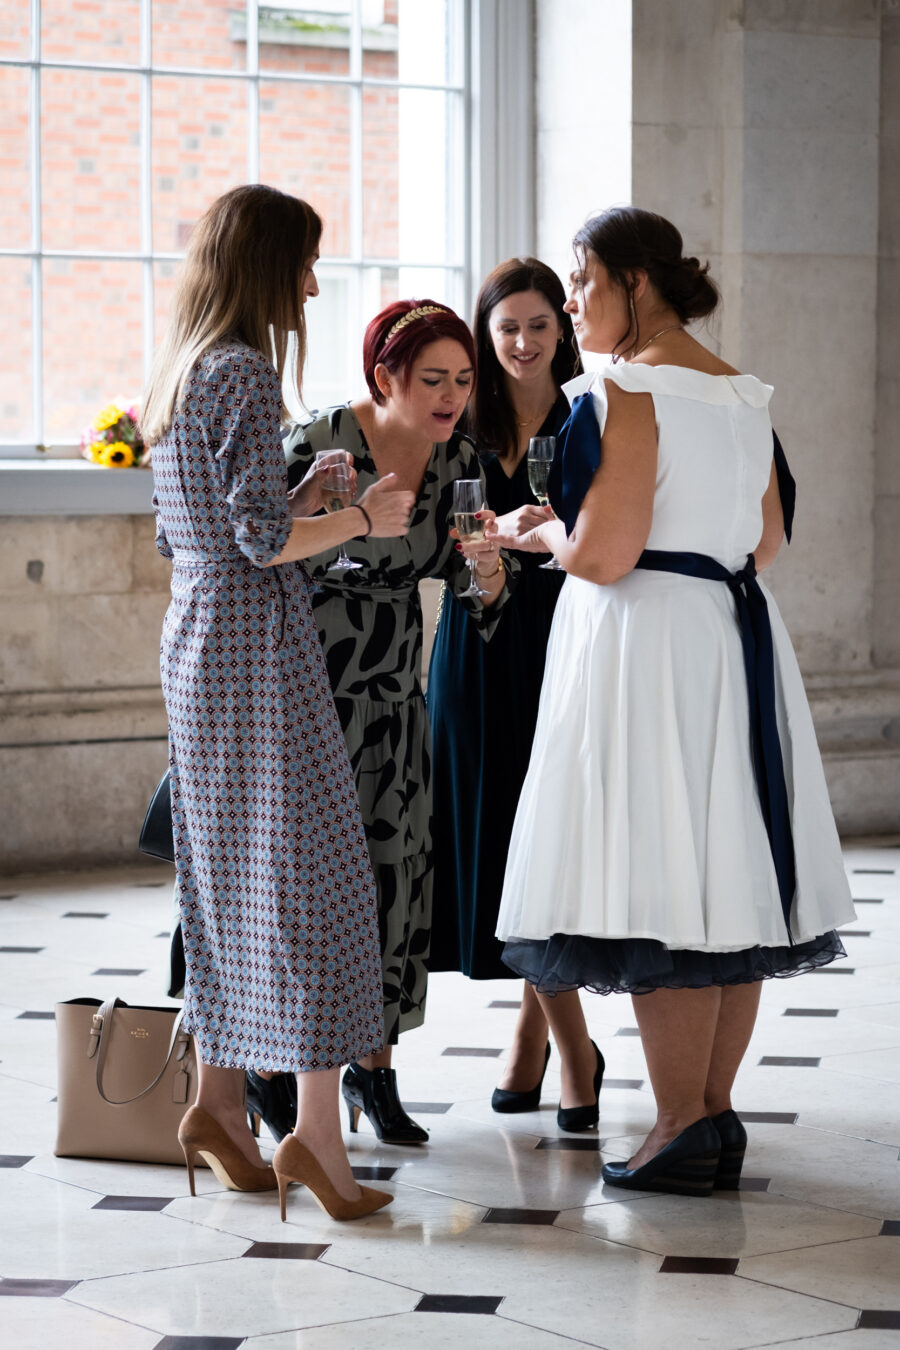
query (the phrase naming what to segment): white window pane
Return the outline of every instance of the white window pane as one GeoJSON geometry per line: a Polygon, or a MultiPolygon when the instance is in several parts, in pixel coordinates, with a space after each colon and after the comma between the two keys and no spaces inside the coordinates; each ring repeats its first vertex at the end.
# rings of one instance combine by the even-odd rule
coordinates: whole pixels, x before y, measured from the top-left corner
{"type": "Polygon", "coordinates": [[[260,89],[259,136],[260,180],[309,201],[322,216],[325,224],[320,252],[333,256],[348,256],[351,251],[350,224],[350,93],[345,87],[325,84],[297,84],[261,81],[260,89]]]}
{"type": "Polygon", "coordinates": [[[31,227],[30,206],[29,131],[29,96],[30,74],[26,69],[9,68],[0,70],[0,141],[3,147],[3,190],[0,194],[0,247],[29,247],[31,227]]]}
{"type": "Polygon", "coordinates": [[[241,0],[152,0],[152,58],[154,66],[229,69],[246,70],[246,27],[241,0]]]}
{"type": "Polygon", "coordinates": [[[137,75],[106,72],[92,73],[47,69],[42,74],[41,97],[43,240],[44,248],[131,251],[140,247],[139,182],[138,148],[140,80],[137,75]]]}
{"type": "MultiPolygon", "coordinates": [[[[42,55],[45,59],[113,63],[138,64],[140,57],[140,0],[94,0],[89,4],[74,5],[72,0],[41,0],[42,55]]],[[[90,81],[91,77],[87,74],[83,79],[90,81]]]]}
{"type": "Polygon", "coordinates": [[[192,227],[216,197],[247,179],[247,96],[245,82],[199,77],[154,76],[152,90],[152,196],[154,249],[158,252],[184,251],[192,227]]]}
{"type": "Polygon", "coordinates": [[[461,180],[463,159],[460,96],[437,92],[401,89],[398,94],[399,256],[408,261],[461,263],[462,259],[463,211],[465,196],[461,180]]]}
{"type": "Polygon", "coordinates": [[[83,428],[111,401],[120,396],[130,400],[138,398],[142,382],[141,273],[140,263],[46,259],[44,266],[44,438],[46,442],[77,440],[83,428]]]}
{"type": "Polygon", "coordinates": [[[31,268],[28,259],[2,257],[0,261],[0,312],[4,316],[0,328],[0,441],[33,440],[32,413],[31,268]]]}
{"type": "Polygon", "coordinates": [[[259,65],[261,70],[275,70],[281,72],[304,72],[322,75],[346,75],[350,72],[351,11],[347,0],[339,0],[332,4],[317,3],[313,6],[270,4],[259,4],[259,65]]]}

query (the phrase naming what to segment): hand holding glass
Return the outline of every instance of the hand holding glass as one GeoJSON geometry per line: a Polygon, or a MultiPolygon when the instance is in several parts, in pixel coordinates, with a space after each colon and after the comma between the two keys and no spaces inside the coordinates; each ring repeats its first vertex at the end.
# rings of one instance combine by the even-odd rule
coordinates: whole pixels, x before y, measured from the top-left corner
{"type": "MultiPolygon", "coordinates": [[[[352,495],[349,464],[344,463],[327,463],[322,471],[323,480],[323,503],[326,511],[331,513],[341,511],[351,504],[352,495]]],[[[361,569],[363,565],[349,559],[341,542],[337,559],[328,567],[327,571],[340,571],[361,569]]],[[[316,454],[316,465],[320,463],[333,452],[321,451],[316,454]]]]}
{"type": "MultiPolygon", "coordinates": [[[[530,438],[527,457],[529,484],[534,495],[541,506],[549,506],[548,487],[549,475],[555,452],[556,438],[552,436],[530,438]]],[[[542,570],[564,570],[552,555],[549,561],[540,565],[542,570]]]]}
{"type": "MultiPolygon", "coordinates": [[[[478,512],[484,509],[483,487],[480,479],[467,480],[459,479],[453,483],[453,505],[454,523],[461,542],[466,543],[479,542],[484,536],[485,528],[484,521],[476,518],[478,512]]],[[[470,578],[470,587],[461,594],[467,596],[482,596],[488,593],[478,584],[477,567],[477,560],[467,559],[470,578]]]]}

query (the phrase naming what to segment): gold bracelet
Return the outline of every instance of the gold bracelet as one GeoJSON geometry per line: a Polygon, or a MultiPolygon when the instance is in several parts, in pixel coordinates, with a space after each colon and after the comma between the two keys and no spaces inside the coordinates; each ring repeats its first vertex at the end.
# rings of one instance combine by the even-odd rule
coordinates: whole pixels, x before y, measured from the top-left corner
{"type": "Polygon", "coordinates": [[[486,574],[482,573],[476,563],[476,572],[481,580],[486,580],[494,578],[500,571],[505,571],[502,556],[498,551],[497,560],[497,565],[493,572],[486,574]]]}

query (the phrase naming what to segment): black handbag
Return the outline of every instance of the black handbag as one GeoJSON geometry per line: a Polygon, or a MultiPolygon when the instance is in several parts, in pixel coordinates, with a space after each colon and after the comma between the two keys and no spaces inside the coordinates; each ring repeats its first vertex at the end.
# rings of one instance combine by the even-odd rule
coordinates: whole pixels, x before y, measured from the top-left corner
{"type": "Polygon", "coordinates": [[[174,862],[174,846],[171,811],[170,780],[169,770],[167,770],[157,787],[149,804],[139,836],[138,847],[141,851],[151,856],[170,862],[174,862]]]}

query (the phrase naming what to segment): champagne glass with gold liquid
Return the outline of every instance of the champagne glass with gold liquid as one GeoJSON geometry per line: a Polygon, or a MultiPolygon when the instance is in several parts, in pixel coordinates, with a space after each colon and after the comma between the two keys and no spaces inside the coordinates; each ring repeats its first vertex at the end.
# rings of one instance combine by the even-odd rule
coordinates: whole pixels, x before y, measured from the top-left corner
{"type": "MultiPolygon", "coordinates": [[[[331,513],[343,510],[351,504],[350,470],[346,463],[327,464],[324,475],[323,503],[326,511],[331,513]]],[[[347,555],[343,544],[341,542],[337,559],[326,570],[331,571],[341,571],[362,569],[363,564],[351,560],[347,555]]],[[[316,454],[316,463],[321,462],[324,457],[333,452],[323,451],[316,454]]]]}
{"type": "MultiPolygon", "coordinates": [[[[528,479],[531,490],[541,506],[549,505],[548,488],[549,476],[555,453],[556,438],[552,436],[530,438],[527,456],[528,479]]],[[[552,555],[549,561],[540,565],[543,570],[564,570],[552,555]]]]}
{"type": "MultiPolygon", "coordinates": [[[[467,480],[459,479],[453,483],[453,507],[454,523],[461,542],[467,543],[478,542],[485,536],[485,522],[475,517],[484,507],[483,487],[480,479],[467,480]]],[[[479,586],[475,560],[468,559],[470,587],[462,594],[466,596],[482,596],[489,593],[479,586]]]]}

